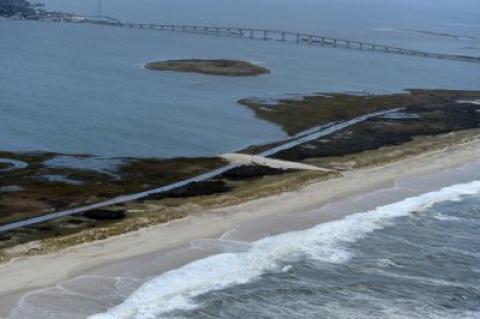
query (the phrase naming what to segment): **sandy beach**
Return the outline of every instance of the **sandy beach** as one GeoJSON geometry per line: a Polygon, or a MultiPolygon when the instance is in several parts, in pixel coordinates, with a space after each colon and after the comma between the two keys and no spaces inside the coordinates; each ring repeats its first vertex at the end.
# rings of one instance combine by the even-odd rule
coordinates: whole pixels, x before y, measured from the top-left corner
{"type": "Polygon", "coordinates": [[[344,172],[343,176],[307,186],[298,191],[285,193],[252,201],[239,205],[200,213],[169,223],[155,226],[105,240],[86,244],[50,254],[12,260],[0,266],[0,316],[7,316],[22,295],[32,290],[51,286],[63,281],[86,275],[124,274],[127,268],[130,276],[146,277],[177,267],[190,261],[218,251],[222,249],[199,239],[232,238],[236,240],[253,241],[263,237],[292,230],[306,228],[315,224],[341,218],[350,213],[359,212],[401,199],[471,179],[472,175],[467,172],[459,173],[458,168],[476,162],[480,157],[480,141],[476,140],[465,144],[452,146],[439,151],[429,152],[394,163],[366,169],[357,169],[344,172]],[[155,257],[155,268],[142,269],[143,264],[155,257]],[[405,190],[394,186],[400,184],[415,184],[416,188],[405,190]],[[451,169],[458,169],[452,176],[451,169]],[[368,194],[359,199],[361,194],[368,194]]]}

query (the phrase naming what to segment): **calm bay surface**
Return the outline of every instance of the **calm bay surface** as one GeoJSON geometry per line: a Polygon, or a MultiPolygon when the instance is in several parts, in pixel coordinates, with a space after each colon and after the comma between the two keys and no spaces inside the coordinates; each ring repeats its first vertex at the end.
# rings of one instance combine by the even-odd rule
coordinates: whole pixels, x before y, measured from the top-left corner
{"type": "MultiPolygon", "coordinates": [[[[285,135],[278,127],[254,118],[253,112],[235,103],[238,99],[251,96],[268,97],[335,91],[365,91],[383,93],[395,92],[408,88],[478,89],[480,85],[480,64],[474,64],[337,49],[286,44],[95,26],[11,21],[2,20],[0,24],[0,122],[0,150],[27,151],[50,151],[75,154],[82,153],[103,156],[161,157],[210,155],[237,150],[247,145],[275,140],[285,135]],[[143,69],[143,63],[154,60],[192,58],[240,58],[271,68],[272,74],[253,78],[229,78],[200,75],[152,72],[143,69]]],[[[389,2],[367,1],[361,5],[353,1],[249,1],[233,4],[220,1],[107,1],[103,1],[103,13],[127,21],[222,25],[237,25],[311,32],[439,52],[480,55],[480,24],[476,20],[480,5],[474,1],[423,1],[420,5],[402,1],[389,2]],[[394,28],[432,31],[465,36],[458,38],[394,30],[394,28]]],[[[46,0],[47,8],[95,15],[96,1],[70,1],[46,0]]]]}

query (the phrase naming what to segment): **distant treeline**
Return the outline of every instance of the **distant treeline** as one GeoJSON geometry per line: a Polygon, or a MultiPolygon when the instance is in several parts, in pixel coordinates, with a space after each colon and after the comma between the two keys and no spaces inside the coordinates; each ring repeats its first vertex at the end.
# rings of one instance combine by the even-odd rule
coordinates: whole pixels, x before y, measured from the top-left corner
{"type": "Polygon", "coordinates": [[[35,13],[34,9],[30,3],[31,2],[29,2],[25,0],[0,0],[0,16],[9,17],[17,15],[22,16],[27,16],[35,13]]]}

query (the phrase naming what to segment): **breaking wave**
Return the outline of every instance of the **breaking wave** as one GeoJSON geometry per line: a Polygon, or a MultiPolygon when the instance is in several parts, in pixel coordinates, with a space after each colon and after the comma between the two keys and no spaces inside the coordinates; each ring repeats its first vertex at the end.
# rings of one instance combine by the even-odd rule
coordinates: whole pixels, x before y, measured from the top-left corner
{"type": "Polygon", "coordinates": [[[351,215],[340,220],[321,224],[306,230],[286,233],[262,239],[251,244],[248,249],[219,254],[195,261],[180,268],[162,274],[144,284],[123,302],[104,313],[90,316],[89,319],[152,319],[160,318],[175,310],[186,310],[198,307],[193,298],[202,294],[235,285],[244,284],[258,278],[266,272],[282,272],[289,268],[288,263],[303,258],[329,263],[342,263],[349,260],[352,256],[349,246],[374,231],[393,225],[396,218],[426,209],[437,203],[454,200],[460,200],[462,196],[480,194],[480,180],[468,183],[455,185],[380,207],[370,211],[351,215]]]}

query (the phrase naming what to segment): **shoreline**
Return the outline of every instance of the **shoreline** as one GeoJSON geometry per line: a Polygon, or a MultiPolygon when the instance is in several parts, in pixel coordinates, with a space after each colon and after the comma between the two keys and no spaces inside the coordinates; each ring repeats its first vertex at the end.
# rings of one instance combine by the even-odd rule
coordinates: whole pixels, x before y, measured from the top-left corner
{"type": "MultiPolygon", "coordinates": [[[[20,154],[3,152],[1,156],[24,161],[29,166],[28,170],[16,172],[3,176],[4,183],[16,191],[3,194],[0,205],[4,213],[0,222],[0,249],[6,252],[0,256],[3,260],[13,257],[7,251],[11,247],[36,240],[85,233],[98,226],[107,226],[105,215],[113,216],[110,221],[130,223],[128,229],[142,227],[157,221],[141,222],[143,217],[156,219],[145,211],[139,219],[139,214],[129,214],[123,205],[132,201],[145,201],[159,194],[184,187],[195,188],[197,182],[207,183],[212,179],[222,180],[216,186],[208,185],[208,194],[228,192],[239,187],[226,175],[238,167],[219,157],[155,159],[131,159],[112,164],[115,168],[97,169],[68,162],[79,161],[73,156],[52,153],[20,154]],[[86,216],[85,212],[105,209],[113,212],[99,211],[86,216]],[[34,230],[17,231],[30,225],[34,230]]],[[[411,89],[407,94],[374,95],[322,94],[295,99],[281,99],[274,103],[253,99],[243,99],[238,102],[253,110],[256,117],[281,126],[290,137],[268,144],[251,146],[239,152],[325,168],[324,172],[342,171],[342,168],[325,159],[354,154],[409,142],[419,136],[443,134],[478,128],[480,124],[479,109],[476,103],[480,95],[479,91],[411,89]]],[[[244,162],[243,173],[236,172],[238,180],[243,179],[247,183],[249,178],[282,173],[249,168],[251,173],[244,173],[249,164],[244,162]]],[[[192,191],[183,189],[183,197],[199,195],[192,191]]],[[[167,212],[159,221],[164,222],[171,219],[167,212]]],[[[92,161],[95,157],[85,157],[84,162],[92,161]]],[[[113,236],[121,231],[117,226],[115,230],[113,236]]],[[[110,232],[103,232],[102,236],[111,236],[110,232]]],[[[34,252],[45,247],[37,247],[34,252]]],[[[204,189],[200,195],[206,195],[204,189]]],[[[292,173],[284,170],[285,174],[292,173]]]]}
{"type": "MultiPolygon", "coordinates": [[[[247,202],[239,205],[193,214],[186,218],[154,226],[104,240],[81,245],[50,254],[16,259],[0,265],[0,310],[0,316],[8,315],[10,309],[24,292],[48,286],[83,275],[99,273],[114,273],[116,268],[122,268],[122,264],[134,264],[141,265],[141,260],[150,256],[163,257],[164,268],[160,272],[175,268],[190,261],[212,253],[189,247],[191,242],[197,239],[216,238],[235,230],[240,239],[250,241],[277,233],[309,227],[314,223],[333,221],[356,211],[325,212],[313,219],[308,218],[296,224],[282,222],[281,219],[299,215],[310,210],[348,200],[355,196],[390,188],[400,179],[416,178],[416,176],[434,174],[474,162],[480,158],[480,140],[447,147],[441,150],[433,151],[392,163],[368,168],[346,171],[343,176],[315,183],[293,192],[288,192],[247,202]],[[239,228],[250,224],[248,232],[239,228]],[[197,252],[194,256],[190,256],[191,248],[197,252]],[[30,269],[38,270],[33,274],[30,269]]],[[[451,180],[447,178],[445,182],[452,184],[451,180]]],[[[442,188],[436,184],[434,188],[442,188]]],[[[423,188],[421,192],[429,191],[423,188]]]]}

